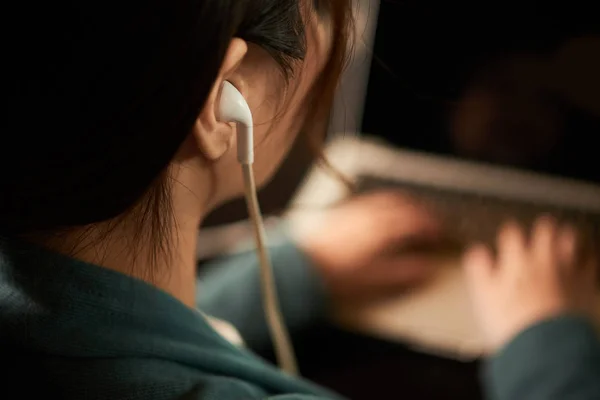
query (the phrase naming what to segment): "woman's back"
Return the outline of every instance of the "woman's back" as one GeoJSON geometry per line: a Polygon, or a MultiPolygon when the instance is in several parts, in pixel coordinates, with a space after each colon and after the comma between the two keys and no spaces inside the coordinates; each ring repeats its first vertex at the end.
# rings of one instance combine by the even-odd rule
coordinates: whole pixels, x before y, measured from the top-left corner
{"type": "Polygon", "coordinates": [[[11,367],[10,389],[66,398],[174,399],[192,391],[191,398],[260,398],[283,393],[318,394],[321,390],[286,376],[220,337],[196,308],[196,269],[195,248],[198,229],[205,215],[220,204],[245,192],[236,155],[236,129],[230,121],[221,120],[219,97],[226,82],[242,94],[253,116],[256,184],[262,185],[271,177],[303,127],[318,142],[326,129],[328,114],[345,56],[350,9],[348,0],[334,0],[324,3],[300,0],[67,1],[11,4],[3,42],[7,109],[0,146],[0,180],[3,184],[0,199],[0,344],[4,363],[11,367]]]}
{"type": "MultiPolygon", "coordinates": [[[[173,399],[188,395],[190,399],[262,399],[279,394],[290,394],[335,397],[331,394],[310,384],[286,376],[245,349],[237,347],[218,334],[202,314],[188,307],[169,295],[142,281],[21,243],[4,243],[1,250],[0,267],[0,323],[2,327],[0,348],[9,373],[2,390],[10,393],[50,395],[65,399],[173,399]]],[[[256,324],[262,323],[258,314],[256,324]]]]}

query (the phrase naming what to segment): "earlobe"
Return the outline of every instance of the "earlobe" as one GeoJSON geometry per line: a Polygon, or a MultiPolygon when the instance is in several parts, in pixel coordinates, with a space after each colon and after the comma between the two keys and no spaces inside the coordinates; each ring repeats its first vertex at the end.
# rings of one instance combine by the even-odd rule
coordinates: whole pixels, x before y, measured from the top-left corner
{"type": "Polygon", "coordinates": [[[193,129],[193,135],[200,151],[208,161],[216,161],[225,155],[234,146],[236,129],[233,123],[220,122],[217,117],[219,100],[223,84],[226,80],[232,83],[245,95],[246,84],[243,78],[237,72],[248,50],[246,42],[238,38],[234,38],[229,47],[222,65],[219,75],[214,83],[213,88],[199,116],[193,129]]]}

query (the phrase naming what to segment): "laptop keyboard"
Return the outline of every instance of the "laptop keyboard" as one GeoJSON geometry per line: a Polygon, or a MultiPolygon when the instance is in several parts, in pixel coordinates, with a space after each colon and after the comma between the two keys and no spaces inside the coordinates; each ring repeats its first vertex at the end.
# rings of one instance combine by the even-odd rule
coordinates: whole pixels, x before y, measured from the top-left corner
{"type": "Polygon", "coordinates": [[[577,227],[583,232],[587,242],[596,249],[600,249],[600,214],[590,213],[580,210],[560,208],[549,205],[524,203],[508,199],[422,186],[370,176],[363,175],[358,177],[356,189],[362,193],[385,188],[393,188],[404,191],[440,216],[445,223],[449,237],[457,239],[456,245],[460,247],[465,243],[482,242],[493,246],[498,229],[506,220],[515,220],[529,228],[537,217],[543,214],[551,215],[561,222],[567,222],[577,227]]]}

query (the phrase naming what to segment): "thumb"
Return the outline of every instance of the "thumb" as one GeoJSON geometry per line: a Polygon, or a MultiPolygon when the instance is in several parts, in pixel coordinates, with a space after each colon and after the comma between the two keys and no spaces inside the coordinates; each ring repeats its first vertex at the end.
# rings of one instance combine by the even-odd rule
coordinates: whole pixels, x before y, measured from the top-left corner
{"type": "Polygon", "coordinates": [[[445,239],[442,227],[438,220],[431,214],[423,210],[417,209],[406,217],[402,218],[399,216],[389,218],[385,229],[379,233],[387,236],[387,243],[401,249],[418,249],[422,248],[427,249],[438,246],[445,239]]]}
{"type": "Polygon", "coordinates": [[[372,278],[381,282],[381,283],[391,287],[403,287],[412,286],[423,282],[432,277],[436,271],[440,263],[438,258],[431,256],[414,254],[416,255],[405,255],[379,260],[369,272],[373,274],[372,278]]]}
{"type": "Polygon", "coordinates": [[[419,202],[403,194],[380,193],[378,196],[373,195],[372,198],[367,198],[363,199],[370,207],[363,207],[372,221],[376,221],[380,226],[388,228],[397,235],[406,236],[415,233],[429,234],[439,232],[441,228],[440,220],[430,208],[419,202]]]}
{"type": "Polygon", "coordinates": [[[494,259],[489,249],[483,245],[475,245],[468,249],[465,253],[462,260],[462,265],[465,272],[467,283],[471,290],[482,290],[487,291],[494,273],[494,259]]]}

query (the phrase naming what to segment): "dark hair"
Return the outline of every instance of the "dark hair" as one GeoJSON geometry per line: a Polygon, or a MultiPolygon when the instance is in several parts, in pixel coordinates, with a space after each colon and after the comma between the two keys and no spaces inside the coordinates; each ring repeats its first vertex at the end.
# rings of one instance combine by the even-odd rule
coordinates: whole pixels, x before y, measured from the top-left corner
{"type": "MultiPolygon", "coordinates": [[[[139,219],[153,235],[164,231],[165,217],[169,209],[166,169],[177,150],[189,133],[211,89],[231,39],[239,37],[264,48],[279,64],[285,77],[293,73],[294,62],[302,59],[305,53],[304,21],[299,0],[153,0],[120,2],[107,0],[38,2],[34,7],[20,2],[11,6],[11,36],[4,36],[3,54],[7,90],[3,94],[10,107],[2,134],[0,165],[0,232],[6,236],[56,231],[110,220],[137,209],[139,219]]],[[[335,38],[333,52],[319,83],[319,106],[315,105],[310,121],[317,121],[321,132],[333,99],[333,93],[344,62],[350,12],[348,0],[328,0],[324,6],[331,12],[335,38]]]]}

